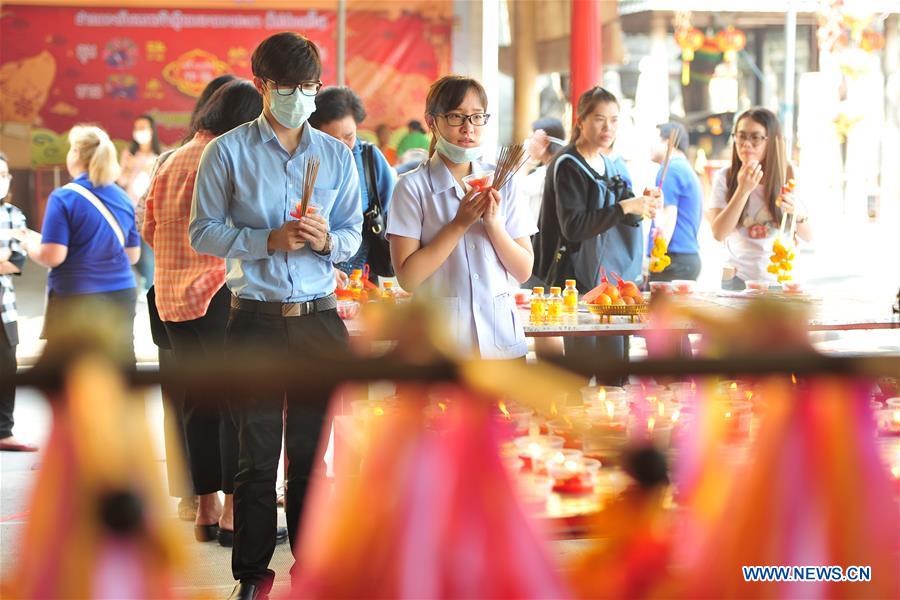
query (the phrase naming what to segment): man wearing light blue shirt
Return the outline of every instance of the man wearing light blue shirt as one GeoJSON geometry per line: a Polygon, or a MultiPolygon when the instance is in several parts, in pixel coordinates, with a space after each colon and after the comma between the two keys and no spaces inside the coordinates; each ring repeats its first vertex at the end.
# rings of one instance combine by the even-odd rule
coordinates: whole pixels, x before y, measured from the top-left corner
{"type": "MultiPolygon", "coordinates": [[[[305,124],[315,107],[315,97],[321,86],[321,64],[317,47],[299,33],[285,32],[268,37],[254,51],[252,61],[253,81],[265,101],[263,113],[257,120],[243,125],[210,142],[203,154],[194,192],[189,233],[192,247],[198,252],[226,258],[226,282],[232,294],[232,308],[226,335],[227,348],[246,351],[254,345],[295,355],[307,361],[339,347],[347,347],[347,331],[336,312],[334,264],[351,258],[360,246],[363,219],[357,171],[350,151],[339,141],[305,124]],[[299,220],[290,215],[301,197],[307,161],[313,157],[321,161],[310,204],[317,209],[299,220]]],[[[275,486],[282,435],[282,410],[277,398],[259,394],[236,402],[234,409],[239,428],[240,456],[234,496],[235,533],[231,568],[238,583],[231,597],[248,599],[266,597],[275,573],[267,568],[274,551],[276,523],[275,486]]],[[[292,548],[295,542],[307,483],[312,472],[328,398],[289,394],[284,421],[288,467],[285,506],[292,548]]]]}

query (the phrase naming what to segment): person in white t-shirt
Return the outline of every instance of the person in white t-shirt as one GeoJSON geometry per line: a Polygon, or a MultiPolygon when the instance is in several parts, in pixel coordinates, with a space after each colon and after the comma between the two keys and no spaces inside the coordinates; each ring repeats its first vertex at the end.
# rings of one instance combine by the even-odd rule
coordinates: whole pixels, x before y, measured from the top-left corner
{"type": "Polygon", "coordinates": [[[734,277],[722,281],[722,288],[729,290],[743,290],[747,280],[774,280],[774,276],[767,271],[773,243],[778,234],[783,212],[797,215],[796,237],[805,241],[811,240],[812,231],[806,215],[790,192],[781,193],[784,179],[793,175],[791,167],[778,166],[775,149],[776,140],[782,136],[780,123],[774,113],[765,108],[755,107],[747,110],[739,116],[733,134],[732,165],[716,172],[713,178],[711,204],[708,213],[715,239],[725,242],[730,264],[736,269],[734,277]]]}

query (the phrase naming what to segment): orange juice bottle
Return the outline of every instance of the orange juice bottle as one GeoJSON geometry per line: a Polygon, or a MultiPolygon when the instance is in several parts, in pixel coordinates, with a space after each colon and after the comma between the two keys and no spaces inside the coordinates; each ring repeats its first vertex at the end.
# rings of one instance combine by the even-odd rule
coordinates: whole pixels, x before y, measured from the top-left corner
{"type": "Polygon", "coordinates": [[[354,269],[351,273],[347,287],[351,294],[352,299],[358,301],[360,300],[360,294],[364,288],[361,278],[362,278],[362,269],[354,269]]]}
{"type": "Polygon", "coordinates": [[[533,292],[530,303],[530,321],[534,324],[542,324],[546,320],[547,306],[547,301],[545,296],[543,287],[538,286],[533,288],[533,292]]]}
{"type": "Polygon", "coordinates": [[[548,323],[559,323],[561,320],[563,309],[563,298],[561,294],[561,287],[550,287],[550,294],[547,300],[547,314],[546,319],[548,323]]]}
{"type": "Polygon", "coordinates": [[[396,298],[395,293],[393,289],[393,281],[384,281],[383,286],[382,297],[385,301],[390,302],[394,302],[396,298]]]}
{"type": "Polygon", "coordinates": [[[577,312],[578,300],[578,291],[576,287],[576,280],[572,279],[567,279],[565,282],[566,286],[562,293],[563,298],[564,312],[570,314],[574,314],[577,312]]]}

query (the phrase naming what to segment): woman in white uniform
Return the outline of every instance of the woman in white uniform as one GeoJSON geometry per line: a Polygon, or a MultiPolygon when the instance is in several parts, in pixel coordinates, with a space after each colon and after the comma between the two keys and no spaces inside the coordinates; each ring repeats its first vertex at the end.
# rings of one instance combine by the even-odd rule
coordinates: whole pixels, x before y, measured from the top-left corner
{"type": "Polygon", "coordinates": [[[492,170],[494,165],[481,162],[481,133],[489,118],[486,92],[477,80],[448,74],[431,85],[426,101],[425,119],[432,133],[429,160],[402,178],[395,187],[387,224],[393,265],[402,288],[437,298],[447,314],[452,333],[462,351],[484,358],[512,359],[524,357],[527,350],[523,327],[509,285],[509,276],[522,283],[531,276],[533,257],[530,236],[538,231],[527,206],[517,202],[513,183],[483,194],[475,190],[464,192],[463,177],[492,170]]]}

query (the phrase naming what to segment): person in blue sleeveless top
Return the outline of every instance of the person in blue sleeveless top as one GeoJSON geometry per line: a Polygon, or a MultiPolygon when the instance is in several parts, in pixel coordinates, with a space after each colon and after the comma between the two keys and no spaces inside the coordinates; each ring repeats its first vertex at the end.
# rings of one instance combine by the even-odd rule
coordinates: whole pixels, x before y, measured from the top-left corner
{"type": "MultiPolygon", "coordinates": [[[[619,105],[615,96],[598,85],[582,94],[577,105],[577,117],[571,143],[563,149],[548,169],[539,223],[539,232],[534,240],[536,260],[535,275],[551,286],[562,286],[566,279],[575,279],[580,292],[584,293],[600,284],[600,268],[619,274],[624,280],[640,283],[642,278],[642,239],[641,218],[654,216],[658,199],[649,192],[635,197],[624,162],[610,159],[607,154],[614,142],[618,125],[619,105]]],[[[623,336],[565,338],[565,355],[599,361],[628,358],[627,339],[623,336]]]]}
{"type": "Polygon", "coordinates": [[[96,126],[74,126],[69,135],[70,149],[67,155],[67,169],[73,178],[72,182],[53,191],[49,196],[41,234],[31,231],[22,236],[27,253],[32,260],[50,269],[48,277],[48,298],[44,329],[47,339],[52,339],[66,306],[86,300],[98,300],[114,306],[117,310],[110,313],[121,317],[116,326],[126,358],[133,362],[133,325],[135,313],[136,281],[131,267],[140,258],[140,237],[136,229],[134,207],[128,195],[115,183],[120,171],[115,148],[106,132],[96,126]]]}
{"type": "MultiPolygon", "coordinates": [[[[664,203],[663,213],[651,229],[649,241],[652,246],[656,228],[659,227],[666,241],[671,264],[661,272],[650,273],[649,281],[696,280],[702,268],[697,237],[703,214],[703,195],[700,181],[686,156],[689,146],[688,133],[681,123],[669,122],[659,126],[660,137],[652,150],[652,160],[661,164],[664,160],[669,135],[674,130],[678,131],[678,141],[673,151],[662,188],[664,203]]],[[[659,186],[662,173],[662,167],[656,177],[656,185],[659,186]]]]}

